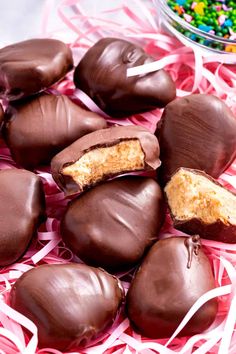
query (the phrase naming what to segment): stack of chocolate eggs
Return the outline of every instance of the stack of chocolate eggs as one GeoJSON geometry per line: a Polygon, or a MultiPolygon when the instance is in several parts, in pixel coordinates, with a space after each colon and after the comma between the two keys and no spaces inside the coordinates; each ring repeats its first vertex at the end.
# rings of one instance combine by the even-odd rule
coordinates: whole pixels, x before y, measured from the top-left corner
{"type": "MultiPolygon", "coordinates": [[[[175,85],[169,74],[163,70],[130,78],[126,74],[128,68],[155,61],[138,46],[122,39],[104,38],[89,49],[76,67],[74,73],[74,85],[89,96],[107,115],[120,120],[120,125],[108,126],[105,118],[78,105],[64,95],[47,90],[74,68],[71,50],[61,41],[50,39],[34,39],[11,45],[0,50],[0,96],[6,109],[0,108],[1,133],[18,168],[0,171],[0,265],[5,266],[20,260],[46,216],[44,191],[40,178],[33,171],[42,165],[51,166],[52,178],[70,200],[66,210],[60,221],[60,229],[62,240],[75,256],[75,263],[40,265],[24,273],[14,284],[10,293],[10,305],[33,321],[38,328],[39,346],[67,350],[84,346],[104,332],[114,321],[119,311],[126,311],[134,329],[149,338],[166,338],[171,336],[194,303],[204,294],[216,286],[210,262],[201,245],[201,237],[223,242],[236,243],[236,196],[215,181],[236,158],[236,119],[224,102],[211,95],[197,94],[177,99],[175,85]],[[165,108],[154,134],[145,128],[133,125],[123,126],[122,119],[131,115],[156,109],[165,108]],[[175,227],[185,232],[186,236],[174,236],[160,240],[160,231],[169,210],[175,227]],[[133,279],[127,295],[115,274],[135,268],[133,279]]],[[[217,314],[218,302],[215,298],[203,304],[179,334],[187,336],[202,332],[212,324],[217,314]]]]}

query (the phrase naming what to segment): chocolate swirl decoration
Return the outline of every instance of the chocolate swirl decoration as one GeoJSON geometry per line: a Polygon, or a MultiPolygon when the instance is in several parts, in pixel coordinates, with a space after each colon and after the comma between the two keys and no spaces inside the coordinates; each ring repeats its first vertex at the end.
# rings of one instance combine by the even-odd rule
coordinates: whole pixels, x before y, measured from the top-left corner
{"type": "Polygon", "coordinates": [[[188,253],[188,257],[187,268],[190,269],[191,267],[193,256],[194,253],[197,256],[202,245],[201,242],[200,236],[198,235],[194,235],[187,238],[185,239],[184,244],[186,246],[188,253]]]}
{"type": "MultiPolygon", "coordinates": [[[[126,299],[126,310],[132,326],[143,335],[150,338],[168,338],[174,333],[186,314],[198,299],[204,294],[210,290],[215,288],[215,281],[210,262],[207,256],[201,247],[200,238],[198,235],[183,237],[173,235],[173,236],[160,240],[154,244],[146,255],[139,269],[131,283],[126,299]],[[187,255],[188,257],[188,264],[186,265],[187,255]]],[[[217,313],[218,305],[218,300],[214,298],[204,304],[198,310],[192,317],[185,327],[181,331],[177,336],[189,336],[195,334],[200,333],[208,328],[214,320],[217,313]]]]}

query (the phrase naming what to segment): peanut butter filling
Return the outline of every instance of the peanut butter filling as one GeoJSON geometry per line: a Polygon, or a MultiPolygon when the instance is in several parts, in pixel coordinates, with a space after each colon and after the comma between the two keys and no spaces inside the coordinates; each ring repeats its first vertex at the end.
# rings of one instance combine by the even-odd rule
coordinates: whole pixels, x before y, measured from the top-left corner
{"type": "Polygon", "coordinates": [[[165,188],[166,193],[171,211],[177,220],[188,220],[194,218],[200,219],[203,223],[210,224],[219,220],[226,224],[236,224],[236,197],[228,191],[212,182],[207,178],[203,176],[181,168],[171,179],[165,188]]]}
{"type": "Polygon", "coordinates": [[[145,156],[138,139],[132,139],[128,140],[122,141],[115,145],[107,147],[96,148],[87,152],[78,160],[73,164],[64,168],[62,171],[63,175],[71,176],[74,181],[82,187],[88,185],[93,184],[101,180],[106,176],[116,174],[125,171],[135,171],[143,169],[145,164],[144,160],[145,156]]]}

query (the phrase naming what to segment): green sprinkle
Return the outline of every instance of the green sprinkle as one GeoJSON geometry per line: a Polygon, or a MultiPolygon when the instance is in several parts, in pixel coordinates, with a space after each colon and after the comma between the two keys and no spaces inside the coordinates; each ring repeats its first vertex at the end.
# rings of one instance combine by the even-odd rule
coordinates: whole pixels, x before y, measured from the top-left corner
{"type": "MultiPolygon", "coordinates": [[[[170,8],[179,16],[196,28],[200,28],[204,32],[208,32],[210,31],[220,37],[230,38],[231,34],[231,30],[236,33],[236,1],[226,0],[222,3],[222,1],[206,0],[168,0],[167,3],[170,8]]],[[[201,44],[206,45],[210,47],[219,49],[224,51],[224,44],[208,40],[206,41],[203,37],[194,35],[188,31],[180,30],[185,36],[192,39],[201,44]]]]}

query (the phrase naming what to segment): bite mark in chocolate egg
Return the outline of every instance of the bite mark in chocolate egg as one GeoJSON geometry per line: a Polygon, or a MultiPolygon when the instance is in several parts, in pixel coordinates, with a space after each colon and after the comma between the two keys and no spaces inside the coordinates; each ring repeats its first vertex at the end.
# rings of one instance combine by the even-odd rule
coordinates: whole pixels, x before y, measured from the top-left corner
{"type": "Polygon", "coordinates": [[[63,168],[62,173],[65,175],[70,176],[80,185],[85,185],[94,184],[98,181],[102,180],[105,176],[112,174],[118,174],[123,171],[135,171],[142,170],[145,165],[144,153],[138,140],[136,139],[129,139],[131,140],[122,141],[117,144],[112,146],[93,149],[85,153],[80,159],[70,166],[63,168]]]}
{"type": "Polygon", "coordinates": [[[58,154],[52,159],[51,166],[52,174],[54,179],[61,189],[63,189],[67,195],[75,194],[111,177],[128,172],[146,170],[155,170],[160,166],[159,153],[159,146],[157,138],[149,131],[142,126],[119,126],[96,131],[85,136],[79,139],[58,154]]]}
{"type": "Polygon", "coordinates": [[[236,195],[225,188],[212,178],[201,171],[184,168],[179,168],[171,178],[165,188],[165,192],[175,227],[188,233],[197,233],[204,237],[214,239],[219,241],[236,243],[236,195]]]}

